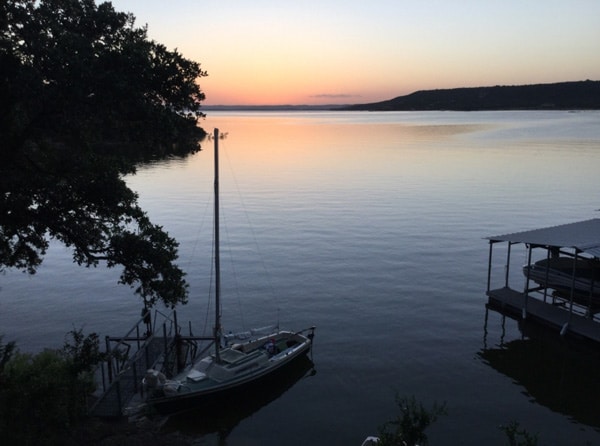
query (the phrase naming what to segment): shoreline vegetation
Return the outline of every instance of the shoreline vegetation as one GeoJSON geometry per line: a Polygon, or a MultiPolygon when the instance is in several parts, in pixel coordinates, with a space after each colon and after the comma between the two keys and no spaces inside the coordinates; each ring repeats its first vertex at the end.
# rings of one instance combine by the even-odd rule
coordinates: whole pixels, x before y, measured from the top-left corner
{"type": "MultiPolygon", "coordinates": [[[[126,416],[108,418],[94,417],[87,411],[89,398],[95,389],[95,370],[98,363],[106,359],[106,353],[100,352],[100,337],[95,333],[85,335],[81,329],[74,329],[65,336],[65,345],[60,349],[47,349],[35,355],[20,352],[13,340],[5,344],[0,335],[0,433],[7,444],[35,445],[39,444],[69,446],[84,444],[92,446],[114,446],[118,445],[139,446],[150,444],[169,446],[186,446],[204,444],[204,436],[163,428],[168,418],[145,410],[126,416]]],[[[430,408],[426,408],[415,396],[404,396],[396,391],[395,397],[397,413],[377,428],[377,437],[369,436],[362,445],[395,446],[399,445],[412,446],[428,444],[428,436],[425,431],[440,417],[448,415],[447,404],[434,402],[430,408]]],[[[514,421],[510,421],[508,425],[498,427],[506,436],[509,445],[538,446],[538,433],[531,434],[514,421]]],[[[222,442],[226,439],[229,428],[223,430],[223,426],[215,426],[215,433],[222,442]]]]}
{"type": "Polygon", "coordinates": [[[487,111],[514,110],[600,110],[600,81],[585,80],[581,81],[511,86],[496,86],[424,90],[380,102],[361,104],[330,105],[203,105],[203,110],[208,111],[370,111],[487,111]]]}

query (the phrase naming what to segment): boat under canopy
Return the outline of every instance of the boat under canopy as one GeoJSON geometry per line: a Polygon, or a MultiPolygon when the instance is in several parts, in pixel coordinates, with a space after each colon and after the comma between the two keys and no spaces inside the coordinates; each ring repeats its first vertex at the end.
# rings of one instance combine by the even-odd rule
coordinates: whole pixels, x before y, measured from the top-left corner
{"type": "Polygon", "coordinates": [[[595,315],[600,312],[600,219],[591,219],[584,221],[538,229],[488,237],[490,245],[487,292],[490,305],[525,318],[529,316],[560,329],[561,334],[569,333],[600,342],[600,321],[595,319],[595,315]],[[521,267],[525,278],[525,285],[522,291],[510,288],[511,247],[516,244],[525,244],[527,248],[527,263],[521,267]],[[500,242],[508,243],[503,286],[499,288],[492,288],[493,254],[493,247],[500,242]]]}
{"type": "Polygon", "coordinates": [[[582,305],[587,305],[591,303],[590,311],[594,313],[600,311],[600,261],[596,258],[590,258],[558,256],[540,260],[530,265],[524,265],[523,270],[524,276],[544,288],[552,289],[559,296],[566,299],[573,297],[574,301],[582,305]]]}

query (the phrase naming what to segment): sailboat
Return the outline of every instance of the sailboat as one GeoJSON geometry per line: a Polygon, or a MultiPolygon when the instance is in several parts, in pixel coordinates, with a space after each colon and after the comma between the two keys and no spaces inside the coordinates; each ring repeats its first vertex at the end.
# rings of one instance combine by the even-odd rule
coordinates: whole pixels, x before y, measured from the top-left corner
{"type": "Polygon", "coordinates": [[[206,355],[198,358],[171,379],[166,379],[164,374],[156,370],[148,370],[142,384],[147,388],[147,403],[161,413],[170,413],[194,408],[201,404],[221,401],[240,391],[255,386],[267,385],[271,380],[281,376],[310,351],[315,329],[315,326],[299,331],[284,331],[277,327],[271,331],[253,336],[249,332],[246,336],[223,335],[221,321],[221,298],[219,216],[219,130],[214,128],[214,257],[215,279],[215,304],[214,325],[211,339],[213,346],[206,355]]]}

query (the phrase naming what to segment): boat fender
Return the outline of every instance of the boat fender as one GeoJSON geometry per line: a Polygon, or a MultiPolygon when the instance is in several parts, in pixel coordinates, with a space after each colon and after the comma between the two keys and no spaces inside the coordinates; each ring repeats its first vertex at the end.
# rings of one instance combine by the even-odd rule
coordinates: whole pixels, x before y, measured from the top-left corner
{"type": "Polygon", "coordinates": [[[563,336],[565,335],[568,329],[568,322],[565,322],[562,327],[560,331],[560,335],[563,336]]]}
{"type": "Polygon", "coordinates": [[[148,369],[144,378],[143,379],[143,384],[146,388],[151,389],[158,389],[162,388],[165,384],[166,380],[166,376],[158,370],[152,369],[148,369]]]}
{"type": "Polygon", "coordinates": [[[163,388],[163,393],[167,396],[173,395],[178,393],[179,388],[181,387],[181,383],[177,381],[173,381],[169,380],[164,384],[163,388]]]}

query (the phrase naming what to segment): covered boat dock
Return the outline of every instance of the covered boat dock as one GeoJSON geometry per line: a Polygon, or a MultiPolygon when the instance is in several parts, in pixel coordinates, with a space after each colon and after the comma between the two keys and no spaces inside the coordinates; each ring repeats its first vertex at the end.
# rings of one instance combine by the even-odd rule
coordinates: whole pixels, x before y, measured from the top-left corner
{"type": "Polygon", "coordinates": [[[489,237],[489,256],[487,286],[488,307],[517,318],[532,319],[554,328],[562,335],[573,336],[600,343],[600,320],[597,315],[600,311],[600,277],[595,276],[600,273],[600,218],[578,222],[521,232],[489,237]],[[512,247],[517,244],[524,244],[526,248],[526,261],[516,265],[512,247]],[[500,242],[505,248],[504,262],[499,269],[494,262],[494,254],[500,242]],[[525,282],[521,290],[514,286],[515,280],[511,275],[514,269],[518,269],[518,276],[525,282]],[[559,271],[551,266],[557,260],[564,264],[570,265],[568,269],[559,271]],[[499,282],[496,275],[501,275],[499,282]]]}

